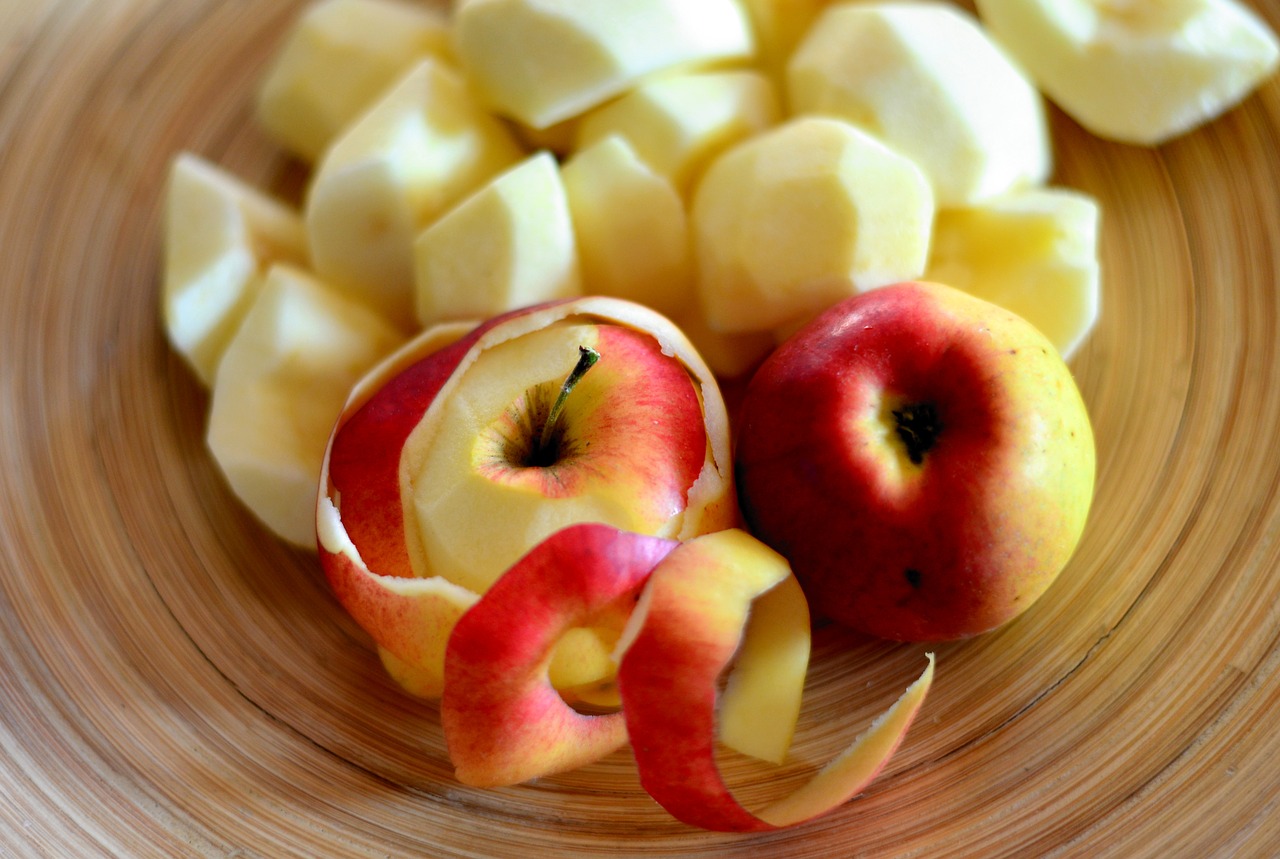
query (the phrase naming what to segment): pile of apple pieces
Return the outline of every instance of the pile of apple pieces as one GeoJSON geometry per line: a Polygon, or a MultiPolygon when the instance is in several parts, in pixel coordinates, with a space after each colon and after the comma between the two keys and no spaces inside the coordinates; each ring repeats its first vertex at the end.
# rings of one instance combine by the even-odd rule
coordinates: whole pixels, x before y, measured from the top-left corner
{"type": "MultiPolygon", "coordinates": [[[[315,168],[300,212],[190,154],[175,159],[170,184],[163,313],[171,341],[213,393],[208,442],[235,492],[271,529],[296,545],[311,546],[310,499],[330,421],[354,379],[416,329],[449,319],[478,319],[543,300],[585,293],[636,299],[676,320],[722,379],[742,378],[801,321],[849,293],[920,276],[967,290],[1029,318],[1069,358],[1089,332],[1098,311],[1097,204],[1079,192],[1041,186],[1052,162],[1039,97],[976,22],[947,4],[832,4],[819,0],[756,0],[637,4],[633,22],[609,4],[577,3],[563,9],[522,0],[470,0],[452,14],[387,0],[316,0],[301,16],[262,83],[258,112],[263,128],[288,151],[315,168]],[[274,414],[270,424],[243,416],[274,414]]],[[[1234,3],[1200,0],[1146,13],[1083,1],[987,0],[979,8],[1035,80],[1066,105],[1085,104],[1116,122],[1137,118],[1147,132],[1129,138],[1156,140],[1227,108],[1276,67],[1275,37],[1234,3]],[[1142,74],[1075,74],[1080,62],[1142,74]]]]}
{"type": "MultiPolygon", "coordinates": [[[[923,275],[985,296],[1036,322],[1067,357],[1085,337],[1097,313],[1097,205],[1080,193],[1044,186],[1052,165],[1041,102],[1030,82],[971,18],[945,4],[780,2],[686,0],[637,5],[630,20],[610,4],[480,0],[457,4],[453,17],[385,0],[325,0],[307,9],[263,84],[259,112],[264,128],[290,152],[315,166],[300,213],[189,154],[176,159],[170,186],[164,308],[170,339],[212,391],[208,443],[235,492],[274,532],[301,546],[315,546],[315,489],[331,427],[356,381],[418,329],[428,330],[378,373],[472,332],[473,320],[585,293],[642,302],[673,319],[711,369],[699,377],[704,407],[716,380],[745,376],[803,321],[847,295],[923,275]]],[[[1274,66],[1273,44],[1249,17],[1204,1],[1140,26],[1142,38],[1124,39],[1128,17],[1087,4],[1116,56],[1170,56],[1162,75],[1192,63],[1199,72],[1190,90],[1147,77],[1163,95],[1160,122],[1187,114],[1168,105],[1194,102],[1202,119],[1234,102],[1274,66]],[[1256,46],[1242,55],[1208,44],[1187,56],[1180,36],[1224,15],[1234,23],[1224,44],[1256,46]]],[[[471,563],[454,564],[468,587],[425,567],[373,565],[396,590],[425,591],[455,615],[436,626],[435,657],[380,648],[391,674],[413,692],[439,695],[446,633],[516,559],[508,556],[477,581],[471,563]]],[[[609,643],[623,633],[568,634],[550,665],[558,695],[586,703],[613,703],[609,643]]],[[[987,5],[1015,55],[1051,36],[1060,56],[1085,39],[1042,11],[1038,30],[1011,12],[1045,6],[1024,2],[987,5]]],[[[383,607],[363,620],[375,639],[408,616],[383,607]]],[[[657,539],[686,541],[730,524],[709,515],[703,527],[672,530],[657,539]]],[[[409,533],[398,497],[380,525],[409,533]]],[[[331,542],[321,553],[358,559],[355,547],[331,542]]],[[[714,466],[728,486],[725,456],[714,466]]]]}

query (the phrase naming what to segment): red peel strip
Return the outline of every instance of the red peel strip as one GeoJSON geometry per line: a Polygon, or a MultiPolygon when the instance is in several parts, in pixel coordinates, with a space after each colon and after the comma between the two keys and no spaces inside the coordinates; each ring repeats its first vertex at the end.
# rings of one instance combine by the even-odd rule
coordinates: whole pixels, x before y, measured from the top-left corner
{"type": "Polygon", "coordinates": [[[549,682],[548,670],[552,651],[564,632],[633,604],[653,568],[678,545],[675,541],[634,534],[596,523],[567,527],[542,542],[502,575],[458,622],[448,642],[441,712],[446,744],[461,783],[489,787],[514,784],[591,763],[626,744],[626,726],[621,714],[582,715],[571,708],[549,682]]]}
{"type": "Polygon", "coordinates": [[[717,681],[729,663],[746,621],[746,605],[757,596],[730,575],[733,567],[707,555],[692,564],[683,551],[698,540],[684,545],[655,568],[645,592],[642,619],[621,660],[618,676],[625,718],[642,785],[659,804],[682,822],[708,830],[734,832],[769,831],[802,823],[830,812],[858,794],[878,774],[902,740],[925,698],[933,676],[933,655],[921,677],[847,749],[798,790],[755,815],[738,803],[725,783],[715,760],[717,681]],[[737,634],[731,642],[724,641],[725,620],[740,617],[737,634]]]}
{"type": "Polygon", "coordinates": [[[329,441],[320,489],[329,498],[341,499],[340,505],[361,512],[344,526],[367,567],[383,575],[411,577],[413,573],[404,534],[404,520],[398,473],[405,443],[466,352],[480,336],[500,320],[494,319],[477,326],[459,339],[437,346],[430,330],[413,341],[377,369],[362,384],[380,383],[361,404],[348,403],[329,441]]]}

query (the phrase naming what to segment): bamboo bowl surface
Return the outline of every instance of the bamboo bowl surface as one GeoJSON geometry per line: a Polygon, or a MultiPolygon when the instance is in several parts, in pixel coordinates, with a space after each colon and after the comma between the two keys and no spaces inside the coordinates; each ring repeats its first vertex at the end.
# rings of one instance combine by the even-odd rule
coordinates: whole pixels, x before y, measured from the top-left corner
{"type": "MultiPolygon", "coordinates": [[[[0,647],[0,852],[22,856],[928,856],[1259,856],[1280,853],[1280,422],[1280,271],[1280,78],[1220,120],[1156,150],[1102,143],[1056,112],[1057,182],[1093,193],[1103,203],[1104,315],[1073,367],[1093,417],[1099,449],[1098,493],[1084,542],[1066,572],[1031,612],[997,633],[939,648],[936,685],[906,743],[865,795],[816,823],[750,839],[705,833],[679,825],[645,796],[626,751],[579,771],[502,791],[465,789],[452,779],[435,706],[407,698],[385,678],[366,638],[332,601],[312,555],[288,549],[265,533],[230,495],[202,442],[208,397],[165,342],[157,314],[161,192],[173,154],[191,149],[263,188],[296,190],[300,177],[252,122],[252,93],[279,38],[302,4],[191,0],[0,0],[0,647]]],[[[749,800],[779,795],[840,748],[920,672],[925,647],[872,642],[829,627],[819,629],[794,764],[760,774],[742,793],[749,800]]],[[[1280,0],[1257,0],[1254,6],[1280,30],[1280,0]]]]}

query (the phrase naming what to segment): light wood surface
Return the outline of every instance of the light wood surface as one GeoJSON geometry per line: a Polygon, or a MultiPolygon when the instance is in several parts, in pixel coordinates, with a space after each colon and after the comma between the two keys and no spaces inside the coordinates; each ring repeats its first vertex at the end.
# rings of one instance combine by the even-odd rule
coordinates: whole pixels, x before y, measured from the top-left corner
{"type": "MultiPolygon", "coordinates": [[[[199,0],[0,0],[0,854],[23,856],[895,856],[1266,856],[1280,854],[1280,306],[1280,80],[1275,79],[1234,113],[1157,151],[1100,143],[1055,113],[1059,180],[1103,201],[1105,278],[1103,321],[1073,365],[1095,421],[1100,460],[1097,502],[1080,553],[1047,596],[1014,625],[973,641],[939,647],[935,688],[906,744],[866,795],[819,822],[762,838],[697,833],[672,820],[641,791],[626,752],[578,772],[507,790],[467,790],[452,780],[435,707],[404,697],[384,677],[366,639],[329,597],[312,556],[283,548],[233,501],[201,441],[208,398],[165,343],[156,314],[161,191],[172,155],[188,148],[273,191],[297,190],[298,174],[252,124],[251,92],[298,3],[199,0]]],[[[830,629],[820,629],[796,761],[774,774],[733,769],[747,798],[777,796],[848,741],[922,669],[924,648],[867,641],[830,629]]],[[[1280,28],[1280,0],[1256,0],[1272,28],[1280,28]]]]}

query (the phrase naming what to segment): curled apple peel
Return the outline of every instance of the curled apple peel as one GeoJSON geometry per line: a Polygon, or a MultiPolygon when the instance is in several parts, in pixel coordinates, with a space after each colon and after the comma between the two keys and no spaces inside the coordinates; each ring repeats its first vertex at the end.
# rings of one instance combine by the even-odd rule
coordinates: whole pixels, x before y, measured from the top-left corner
{"type": "Polygon", "coordinates": [[[903,739],[932,682],[933,655],[920,679],[854,743],[798,790],[754,814],[736,801],[720,773],[715,757],[718,700],[717,682],[736,653],[753,602],[793,578],[785,561],[743,531],[727,531],[690,540],[668,555],[655,569],[624,637],[618,677],[623,712],[644,789],[669,812],[687,824],[718,831],[764,831],[798,824],[827,813],[855,796],[876,776],[903,739]]]}
{"type": "Polygon", "coordinates": [[[610,615],[629,614],[651,570],[679,544],[673,541],[626,532],[589,522],[567,528],[545,540],[507,571],[458,622],[448,642],[441,712],[447,746],[459,780],[466,784],[491,787],[513,784],[587,764],[626,744],[626,727],[621,714],[584,715],[575,711],[552,685],[549,670],[555,645],[565,632],[610,615]]]}
{"type": "Polygon", "coordinates": [[[920,680],[843,753],[804,786],[755,815],[737,803],[714,762],[718,720],[722,728],[718,739],[742,752],[781,762],[795,730],[809,654],[808,605],[784,558],[741,529],[726,529],[682,542],[628,532],[598,523],[580,523],[555,532],[512,566],[459,618],[448,637],[441,713],[447,747],[460,782],[479,787],[506,786],[569,770],[595,761],[631,742],[644,788],[679,820],[708,829],[749,832],[790,826],[824,814],[851,798],[877,774],[901,741],[925,697],[932,677],[933,657],[920,680]],[[617,688],[621,709],[597,714],[580,712],[550,678],[555,649],[565,634],[593,623],[619,629],[617,688]],[[726,693],[718,694],[718,680],[732,663],[726,693]]]}

